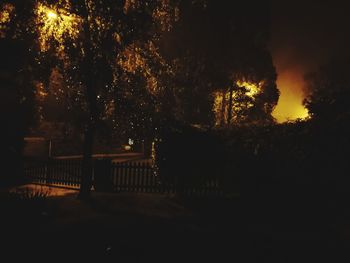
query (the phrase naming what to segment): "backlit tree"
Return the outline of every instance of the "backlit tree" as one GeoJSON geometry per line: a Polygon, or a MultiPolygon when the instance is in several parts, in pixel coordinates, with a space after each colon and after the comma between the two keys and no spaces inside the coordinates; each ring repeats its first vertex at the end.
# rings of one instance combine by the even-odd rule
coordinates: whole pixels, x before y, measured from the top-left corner
{"type": "Polygon", "coordinates": [[[181,1],[180,8],[180,18],[174,29],[167,34],[162,43],[162,50],[175,64],[175,81],[174,93],[177,100],[178,116],[191,123],[220,126],[225,127],[235,124],[256,122],[263,123],[274,121],[271,114],[278,101],[279,93],[276,86],[276,74],[267,45],[269,37],[269,8],[268,1],[245,1],[233,0],[227,1],[205,0],[197,1],[181,1]]]}
{"type": "Polygon", "coordinates": [[[127,96],[121,93],[121,88],[127,84],[132,94],[133,85],[144,85],[145,91],[151,94],[157,94],[159,87],[156,78],[159,73],[158,68],[151,65],[156,60],[161,63],[155,43],[163,31],[169,30],[176,14],[172,1],[166,0],[153,1],[149,0],[103,1],[38,1],[36,5],[36,26],[42,59],[37,63],[45,63],[49,57],[51,61],[57,61],[55,67],[65,80],[65,91],[71,99],[68,106],[81,109],[84,126],[84,143],[83,176],[80,197],[88,196],[92,182],[92,149],[96,132],[99,124],[103,121],[110,120],[117,126],[115,111],[119,106],[119,96],[127,96]],[[142,82],[134,80],[142,78],[142,82]]]}
{"type": "Polygon", "coordinates": [[[306,89],[307,97],[304,102],[312,117],[318,119],[331,120],[335,120],[340,117],[348,117],[350,113],[350,108],[348,103],[348,99],[350,92],[350,81],[348,75],[350,68],[350,57],[344,57],[339,59],[334,59],[319,68],[317,71],[307,74],[306,79],[307,85],[306,89]]]}
{"type": "Polygon", "coordinates": [[[30,51],[33,43],[26,38],[31,32],[26,32],[27,27],[24,27],[24,23],[17,23],[16,10],[14,3],[0,2],[0,51],[1,55],[0,68],[0,91],[2,100],[0,108],[0,120],[2,127],[0,133],[1,137],[0,144],[0,157],[2,161],[4,171],[0,184],[7,183],[19,183],[18,179],[22,179],[23,169],[21,169],[22,157],[21,155],[24,144],[24,137],[35,120],[35,98],[33,78],[34,73],[32,66],[34,61],[30,51]]]}

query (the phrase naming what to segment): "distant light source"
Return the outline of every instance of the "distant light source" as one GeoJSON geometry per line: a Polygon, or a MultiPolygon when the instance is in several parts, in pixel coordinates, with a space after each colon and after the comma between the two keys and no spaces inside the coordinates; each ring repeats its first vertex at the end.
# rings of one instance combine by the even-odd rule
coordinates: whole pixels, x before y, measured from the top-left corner
{"type": "Polygon", "coordinates": [[[134,145],[134,140],[129,138],[128,143],[130,145],[134,145]]]}
{"type": "Polygon", "coordinates": [[[125,144],[124,149],[127,151],[131,150],[131,146],[130,145],[126,145],[125,144]]]}
{"type": "Polygon", "coordinates": [[[57,19],[58,15],[54,12],[52,11],[48,11],[47,14],[48,18],[51,19],[57,19]]]}

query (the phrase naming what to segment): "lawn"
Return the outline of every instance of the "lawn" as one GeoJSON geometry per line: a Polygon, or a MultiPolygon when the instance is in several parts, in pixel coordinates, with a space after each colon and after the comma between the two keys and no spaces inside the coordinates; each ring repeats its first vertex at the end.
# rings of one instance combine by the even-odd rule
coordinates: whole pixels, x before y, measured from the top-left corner
{"type": "MultiPolygon", "coordinates": [[[[343,256],[342,252],[346,247],[346,243],[329,232],[329,226],[322,221],[313,221],[306,215],[296,214],[294,209],[280,208],[280,212],[272,212],[275,206],[247,205],[246,201],[237,199],[223,200],[184,199],[173,196],[152,194],[113,194],[93,193],[91,202],[83,202],[76,199],[77,191],[54,188],[39,188],[40,192],[46,193],[45,203],[31,204],[37,215],[31,214],[28,209],[21,213],[14,213],[20,217],[13,221],[3,237],[3,252],[9,253],[13,259],[24,256],[28,259],[42,260],[52,262],[48,259],[81,260],[97,259],[94,262],[262,262],[317,262],[322,259],[334,259],[337,263],[343,256]]],[[[31,191],[38,192],[38,187],[30,186],[31,191]]]]}

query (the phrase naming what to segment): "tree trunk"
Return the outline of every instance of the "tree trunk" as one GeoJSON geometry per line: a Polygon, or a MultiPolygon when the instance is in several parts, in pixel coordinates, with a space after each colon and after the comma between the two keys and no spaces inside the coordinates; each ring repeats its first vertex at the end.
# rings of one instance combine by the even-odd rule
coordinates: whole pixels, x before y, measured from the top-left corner
{"type": "MultiPolygon", "coordinates": [[[[93,151],[93,147],[95,138],[98,115],[97,99],[94,82],[89,76],[86,83],[85,82],[86,88],[86,94],[88,102],[90,113],[89,111],[89,116],[86,127],[84,133],[83,151],[82,174],[82,179],[79,196],[79,199],[87,199],[89,198],[92,185],[93,167],[93,161],[92,157],[93,151]]],[[[93,76],[92,72],[90,76],[93,76]]]]}
{"type": "Polygon", "coordinates": [[[229,101],[228,110],[227,125],[230,126],[232,118],[232,114],[233,98],[233,89],[234,88],[230,87],[229,101]]]}
{"type": "Polygon", "coordinates": [[[82,166],[82,177],[80,191],[78,197],[79,199],[83,199],[84,200],[89,198],[90,196],[91,189],[92,185],[93,169],[93,161],[92,156],[93,152],[93,148],[95,133],[95,125],[91,120],[89,124],[88,124],[84,133],[83,157],[82,166]]]}
{"type": "Polygon", "coordinates": [[[223,90],[222,93],[222,102],[221,113],[220,126],[223,127],[224,127],[225,123],[225,119],[226,105],[226,90],[223,90]]]}
{"type": "Polygon", "coordinates": [[[83,43],[85,54],[83,60],[83,68],[84,76],[83,80],[85,87],[86,96],[89,113],[87,122],[84,133],[83,151],[82,174],[82,179],[81,183],[80,192],[78,196],[79,199],[88,199],[90,195],[92,185],[93,169],[93,162],[92,155],[98,117],[98,112],[96,88],[96,82],[94,58],[94,53],[91,42],[91,38],[89,20],[88,5],[85,0],[85,5],[83,5],[82,16],[84,20],[84,24],[83,26],[85,34],[85,38],[83,43]]]}

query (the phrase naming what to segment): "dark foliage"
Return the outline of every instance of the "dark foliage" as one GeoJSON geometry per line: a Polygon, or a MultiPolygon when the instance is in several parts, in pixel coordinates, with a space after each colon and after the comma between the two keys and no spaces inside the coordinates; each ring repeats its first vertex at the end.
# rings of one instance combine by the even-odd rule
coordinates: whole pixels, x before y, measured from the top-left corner
{"type": "Polygon", "coordinates": [[[249,240],[242,246],[252,255],[248,262],[260,262],[260,253],[266,253],[273,248],[277,250],[263,256],[268,259],[275,257],[292,259],[290,262],[305,262],[301,258],[341,257],[348,240],[347,231],[350,212],[348,208],[350,180],[349,173],[350,140],[348,135],[350,131],[349,118],[337,118],[327,121],[318,119],[272,126],[242,126],[223,132],[202,132],[184,127],[169,129],[161,137],[157,154],[161,178],[167,181],[176,174],[181,175],[194,184],[202,184],[207,176],[219,177],[227,198],[231,192],[239,195],[235,202],[222,200],[215,202],[208,200],[185,200],[186,204],[198,210],[200,214],[210,215],[211,220],[217,220],[218,224],[224,226],[226,232],[233,231],[232,235],[237,235],[236,227],[243,231],[243,239],[249,240]],[[235,220],[239,221],[238,225],[234,225],[235,220]],[[218,165],[224,169],[215,169],[218,165]]]}
{"type": "Polygon", "coordinates": [[[308,96],[305,102],[305,104],[309,111],[315,118],[322,119],[327,121],[336,118],[346,118],[350,115],[350,110],[348,102],[348,98],[350,94],[350,83],[348,73],[350,68],[349,64],[350,60],[349,56],[341,59],[334,59],[324,65],[317,71],[306,75],[306,79],[308,83],[307,88],[308,96]]]}
{"type": "Polygon", "coordinates": [[[349,198],[347,189],[350,184],[348,157],[350,153],[350,141],[348,137],[350,131],[349,118],[326,123],[316,120],[305,122],[299,122],[270,126],[256,126],[238,127],[227,132],[205,132],[185,127],[177,127],[173,129],[169,129],[160,136],[157,148],[157,162],[160,173],[164,178],[170,178],[181,175],[188,181],[199,184],[211,176],[219,176],[226,193],[239,192],[241,196],[253,200],[266,198],[267,203],[279,200],[300,200],[299,206],[308,200],[320,204],[343,202],[349,198]]]}
{"type": "Polygon", "coordinates": [[[173,60],[175,76],[172,80],[177,103],[173,110],[176,117],[188,123],[207,125],[213,125],[213,118],[212,109],[213,99],[212,92],[222,90],[226,91],[238,80],[248,80],[253,83],[266,82],[261,93],[256,100],[255,107],[245,114],[247,121],[271,121],[271,114],[278,101],[279,93],[276,86],[276,72],[267,45],[269,38],[269,6],[267,1],[241,1],[227,0],[223,1],[209,0],[202,1],[180,1],[180,18],[174,29],[165,35],[161,42],[161,52],[169,60],[173,60]]]}
{"type": "MultiPolygon", "coordinates": [[[[179,186],[188,185],[199,185],[203,184],[215,174],[220,173],[220,170],[224,167],[225,153],[225,149],[220,139],[213,133],[202,131],[192,127],[179,124],[173,124],[168,123],[168,124],[164,126],[168,128],[162,130],[160,135],[156,144],[156,165],[159,170],[159,174],[164,182],[173,183],[175,179],[180,180],[179,186]]],[[[178,192],[182,192],[180,188],[178,192]]]]}
{"type": "Polygon", "coordinates": [[[1,151],[0,156],[2,167],[1,180],[0,184],[14,183],[20,179],[21,175],[21,152],[24,144],[23,139],[29,127],[34,122],[34,95],[33,86],[30,81],[29,73],[26,67],[28,64],[26,60],[27,56],[25,43],[2,39],[0,42],[0,55],[1,59],[0,64],[0,89],[2,98],[2,102],[0,108],[0,121],[2,125],[0,133],[0,147],[1,151]]]}

